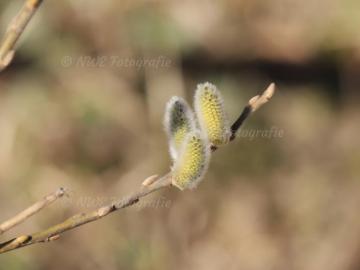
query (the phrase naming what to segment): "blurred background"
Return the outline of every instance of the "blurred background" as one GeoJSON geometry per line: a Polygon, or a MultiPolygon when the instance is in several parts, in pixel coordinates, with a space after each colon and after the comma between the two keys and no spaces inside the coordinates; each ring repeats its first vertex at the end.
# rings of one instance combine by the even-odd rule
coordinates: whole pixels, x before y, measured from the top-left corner
{"type": "MultiPolygon", "coordinates": [[[[197,83],[208,81],[216,84],[222,91],[230,121],[235,120],[249,99],[263,90],[272,81],[277,82],[278,90],[273,100],[252,116],[246,123],[235,141],[214,153],[207,176],[196,190],[181,192],[174,188],[155,193],[143,199],[139,204],[67,233],[56,242],[36,245],[0,255],[0,269],[158,269],[331,270],[354,270],[360,268],[360,165],[359,119],[360,55],[360,2],[356,0],[325,0],[303,1],[296,0],[162,1],[102,1],[44,1],[20,41],[14,62],[0,76],[0,221],[6,219],[60,186],[68,189],[69,197],[63,198],[25,223],[1,236],[1,242],[17,235],[41,230],[81,211],[89,211],[137,189],[148,175],[166,173],[171,166],[162,121],[166,101],[173,95],[183,96],[191,103],[197,83]]],[[[1,34],[25,1],[8,1],[0,2],[1,34]]]]}

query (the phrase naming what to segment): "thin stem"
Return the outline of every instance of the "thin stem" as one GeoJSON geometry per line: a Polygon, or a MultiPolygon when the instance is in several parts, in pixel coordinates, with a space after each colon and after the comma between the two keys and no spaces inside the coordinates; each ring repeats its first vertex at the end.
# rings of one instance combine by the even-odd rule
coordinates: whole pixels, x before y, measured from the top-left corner
{"type": "Polygon", "coordinates": [[[0,235],[17,225],[23,222],[31,216],[37,213],[47,206],[49,205],[65,194],[65,190],[63,188],[59,188],[59,189],[52,193],[46,196],[42,199],[21,212],[16,215],[13,217],[0,224],[0,235]]]}
{"type": "Polygon", "coordinates": [[[236,121],[232,124],[231,128],[231,132],[230,141],[234,140],[236,136],[236,134],[239,129],[242,125],[245,120],[249,117],[252,111],[251,106],[249,105],[247,105],[243,110],[242,112],[236,121]]]}
{"type": "Polygon", "coordinates": [[[27,0],[19,12],[14,18],[7,28],[5,35],[3,39],[0,44],[0,71],[4,70],[11,62],[14,56],[15,52],[15,46],[18,40],[28,24],[34,14],[42,2],[42,0],[27,0]]]}
{"type": "MultiPolygon", "coordinates": [[[[108,205],[101,207],[96,210],[86,213],[81,213],[69,218],[63,222],[48,228],[48,229],[29,235],[23,235],[2,243],[0,243],[0,254],[16,249],[38,243],[52,241],[58,239],[62,233],[83,225],[87,223],[96,221],[116,211],[130,206],[137,203],[142,198],[153,192],[172,185],[172,178],[170,172],[159,179],[154,176],[152,176],[144,181],[145,183],[141,186],[140,190],[122,199],[116,201],[108,205]]],[[[236,133],[247,118],[255,111],[267,102],[272,96],[276,87],[272,83],[262,94],[252,98],[232,126],[233,138],[234,139],[236,133]]],[[[216,150],[216,148],[212,148],[212,152],[216,150]]]]}
{"type": "Polygon", "coordinates": [[[231,129],[231,133],[230,141],[234,140],[237,132],[247,118],[254,112],[269,101],[274,94],[275,90],[275,83],[271,83],[261,95],[260,95],[255,96],[249,100],[248,105],[244,108],[242,112],[235,122],[232,124],[231,129]]]}

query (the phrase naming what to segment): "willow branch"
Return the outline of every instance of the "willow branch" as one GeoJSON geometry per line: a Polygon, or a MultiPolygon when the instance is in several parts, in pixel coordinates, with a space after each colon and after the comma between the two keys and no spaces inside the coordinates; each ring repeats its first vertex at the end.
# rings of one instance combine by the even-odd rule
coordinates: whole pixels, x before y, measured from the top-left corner
{"type": "MultiPolygon", "coordinates": [[[[0,254],[16,249],[38,243],[52,241],[58,239],[62,233],[91,222],[101,219],[109,214],[137,203],[143,197],[158,190],[172,186],[172,178],[170,173],[169,173],[160,178],[155,175],[147,177],[138,191],[124,198],[90,212],[77,214],[69,218],[63,222],[53,226],[45,230],[29,235],[23,235],[2,243],[0,243],[0,254]]],[[[252,98],[239,117],[232,126],[233,135],[231,139],[234,139],[237,131],[248,117],[255,111],[267,102],[273,94],[276,86],[272,83],[264,92],[263,94],[252,98]]],[[[215,151],[216,147],[211,150],[215,151]]]]}
{"type": "Polygon", "coordinates": [[[0,224],[0,235],[17,225],[23,222],[27,219],[33,215],[37,213],[47,206],[51,204],[59,198],[63,196],[65,194],[65,190],[63,188],[59,188],[59,189],[52,193],[46,196],[42,199],[21,212],[16,215],[13,217],[0,224]]]}
{"type": "Polygon", "coordinates": [[[0,244],[0,253],[2,253],[19,248],[38,243],[51,241],[59,238],[60,234],[90,222],[98,220],[117,210],[130,206],[138,202],[140,198],[160,189],[171,186],[171,178],[170,174],[168,174],[159,179],[151,185],[147,186],[142,186],[140,190],[120,200],[112,202],[111,204],[101,207],[96,210],[86,213],[81,213],[73,216],[62,222],[43,231],[38,232],[31,235],[23,235],[0,244]]]}
{"type": "Polygon", "coordinates": [[[14,56],[15,52],[15,47],[16,43],[25,29],[34,14],[42,2],[42,0],[27,0],[19,12],[14,18],[7,28],[5,35],[3,39],[0,44],[0,71],[4,70],[11,62],[14,56]]]}

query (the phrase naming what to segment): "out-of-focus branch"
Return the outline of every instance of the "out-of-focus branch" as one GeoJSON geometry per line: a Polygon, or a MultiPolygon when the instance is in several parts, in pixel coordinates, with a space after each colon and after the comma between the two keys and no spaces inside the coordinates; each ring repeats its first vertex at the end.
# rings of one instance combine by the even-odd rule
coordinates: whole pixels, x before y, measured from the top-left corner
{"type": "Polygon", "coordinates": [[[44,208],[52,203],[56,200],[61,197],[65,194],[65,190],[63,188],[59,188],[59,189],[52,193],[46,196],[42,199],[29,207],[10,219],[0,224],[0,235],[17,225],[23,222],[31,216],[42,210],[44,208]]]}
{"type": "MultiPolygon", "coordinates": [[[[84,224],[98,220],[117,210],[130,206],[138,202],[142,198],[153,192],[172,185],[172,178],[170,173],[169,173],[158,179],[157,175],[151,176],[144,181],[139,191],[136,192],[131,195],[95,210],[91,212],[78,214],[64,221],[45,230],[29,235],[23,235],[0,244],[0,253],[4,253],[19,248],[42,242],[47,242],[58,239],[62,233],[71,230],[84,224]]],[[[271,98],[275,89],[275,85],[271,84],[264,92],[263,94],[252,98],[239,117],[232,126],[232,141],[235,137],[235,134],[242,124],[250,115],[253,112],[259,108],[271,98]]],[[[212,148],[212,152],[216,150],[216,148],[212,148]]]]}
{"type": "Polygon", "coordinates": [[[14,18],[10,24],[7,29],[4,37],[0,44],[0,72],[6,68],[11,62],[14,56],[15,52],[15,46],[17,41],[21,35],[24,31],[27,25],[38,8],[42,2],[42,0],[27,0],[19,12],[14,18]]]}

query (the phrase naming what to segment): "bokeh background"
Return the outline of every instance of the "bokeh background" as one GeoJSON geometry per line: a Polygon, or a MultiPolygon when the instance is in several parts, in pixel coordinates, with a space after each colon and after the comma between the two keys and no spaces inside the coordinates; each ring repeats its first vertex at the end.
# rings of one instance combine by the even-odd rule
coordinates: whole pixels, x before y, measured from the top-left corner
{"type": "MultiPolygon", "coordinates": [[[[206,178],[195,191],[180,192],[174,188],[156,193],[142,200],[140,204],[113,214],[102,220],[66,233],[57,242],[36,245],[0,255],[0,269],[149,269],[340,270],[360,269],[360,147],[359,136],[360,36],[360,2],[356,0],[321,0],[307,1],[293,0],[165,1],[65,0],[44,2],[21,38],[15,61],[0,76],[0,216],[2,221],[61,186],[67,188],[69,195],[21,225],[1,236],[1,242],[17,235],[41,230],[79,212],[92,210],[137,188],[147,176],[167,172],[171,166],[162,121],[166,101],[173,95],[183,96],[191,103],[197,83],[208,81],[215,83],[222,91],[230,120],[235,120],[249,99],[263,90],[272,81],[277,82],[278,90],[272,101],[257,112],[247,121],[238,139],[214,154],[206,178]],[[263,136],[263,131],[271,131],[272,136],[263,136]]],[[[0,2],[0,24],[2,34],[24,1],[8,1],[0,2]]]]}

